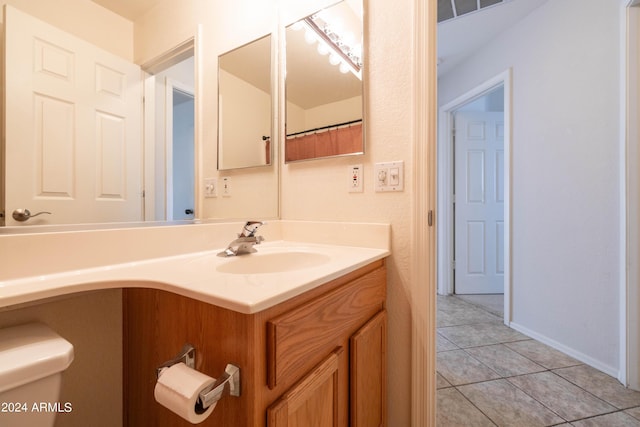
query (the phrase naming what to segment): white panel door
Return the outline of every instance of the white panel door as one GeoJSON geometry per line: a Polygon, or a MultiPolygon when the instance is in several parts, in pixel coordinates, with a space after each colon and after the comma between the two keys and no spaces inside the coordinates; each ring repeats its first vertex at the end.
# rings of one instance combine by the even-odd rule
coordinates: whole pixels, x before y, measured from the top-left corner
{"type": "Polygon", "coordinates": [[[455,294],[466,294],[503,293],[504,271],[504,126],[503,113],[465,112],[456,112],[455,117],[455,232],[455,294]]]}
{"type": "Polygon", "coordinates": [[[5,163],[6,185],[5,204],[7,225],[57,224],[94,222],[133,221],[142,220],[142,147],[141,128],[142,98],[141,75],[139,67],[9,6],[5,6],[4,14],[5,36],[5,134],[6,154],[5,163]],[[13,221],[12,214],[15,209],[28,209],[32,214],[46,210],[52,215],[41,215],[24,222],[13,221]]]}

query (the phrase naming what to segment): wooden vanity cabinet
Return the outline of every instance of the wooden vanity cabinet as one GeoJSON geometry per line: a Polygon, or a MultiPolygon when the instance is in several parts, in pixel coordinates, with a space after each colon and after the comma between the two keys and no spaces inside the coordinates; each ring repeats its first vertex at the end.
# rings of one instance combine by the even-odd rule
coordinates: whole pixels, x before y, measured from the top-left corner
{"type": "Polygon", "coordinates": [[[166,361],[172,359],[186,342],[196,347],[196,369],[213,377],[219,376],[229,362],[241,368],[241,397],[225,395],[201,426],[311,427],[316,426],[386,426],[386,267],[382,259],[268,309],[249,315],[239,313],[168,292],[152,289],[132,288],[123,290],[124,332],[124,426],[188,426],[192,425],[155,402],[153,392],[156,381],[156,368],[166,361]]]}
{"type": "Polygon", "coordinates": [[[328,427],[340,425],[339,416],[339,380],[340,376],[339,357],[344,350],[340,347],[333,352],[319,365],[310,372],[297,384],[280,397],[277,402],[270,406],[267,411],[267,426],[272,427],[314,426],[321,427],[328,427]]]}

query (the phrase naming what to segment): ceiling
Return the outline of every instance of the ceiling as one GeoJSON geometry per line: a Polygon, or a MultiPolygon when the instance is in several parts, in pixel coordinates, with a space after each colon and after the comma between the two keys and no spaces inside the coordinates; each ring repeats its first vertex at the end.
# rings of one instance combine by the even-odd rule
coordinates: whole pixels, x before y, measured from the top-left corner
{"type": "MultiPolygon", "coordinates": [[[[452,69],[475,51],[493,39],[525,17],[548,0],[480,0],[481,9],[462,14],[450,20],[450,12],[440,11],[440,20],[446,19],[438,24],[438,75],[441,76],[452,69]]],[[[134,21],[163,0],[91,0],[129,20],[134,21]]],[[[468,0],[438,0],[441,9],[450,2],[460,8],[459,14],[468,0]]]]}
{"type": "Polygon", "coordinates": [[[441,22],[438,25],[438,76],[445,74],[482,46],[486,44],[525,17],[534,10],[549,0],[505,0],[503,2],[441,22]]]}
{"type": "Polygon", "coordinates": [[[134,21],[163,0],[90,0],[131,21],[134,21]]]}

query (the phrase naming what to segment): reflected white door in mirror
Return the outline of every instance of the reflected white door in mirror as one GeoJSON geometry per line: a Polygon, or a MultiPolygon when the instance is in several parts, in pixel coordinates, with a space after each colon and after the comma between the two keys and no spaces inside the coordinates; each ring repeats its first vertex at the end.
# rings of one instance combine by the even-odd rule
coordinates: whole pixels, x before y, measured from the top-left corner
{"type": "Polygon", "coordinates": [[[4,170],[5,188],[4,208],[6,225],[65,224],[87,222],[138,221],[142,219],[142,193],[141,84],[139,67],[9,6],[5,6],[5,56],[6,97],[5,114],[6,128],[4,170]],[[25,221],[16,221],[10,213],[18,209],[27,209],[33,213],[47,211],[51,215],[32,215],[25,221]]]}

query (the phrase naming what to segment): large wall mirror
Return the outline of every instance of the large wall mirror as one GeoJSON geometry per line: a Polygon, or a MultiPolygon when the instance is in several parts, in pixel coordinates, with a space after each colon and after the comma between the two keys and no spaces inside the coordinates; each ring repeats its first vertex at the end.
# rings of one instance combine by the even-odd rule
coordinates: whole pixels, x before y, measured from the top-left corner
{"type": "Polygon", "coordinates": [[[271,134],[272,130],[272,114],[271,35],[259,39],[219,56],[218,71],[218,170],[225,170],[270,165],[272,154],[271,134]]]}
{"type": "Polygon", "coordinates": [[[363,120],[363,16],[361,0],[343,0],[343,1],[300,20],[286,28],[286,119],[285,162],[290,162],[353,154],[364,153],[363,120]]]}
{"type": "MultiPolygon", "coordinates": [[[[97,20],[96,29],[108,25],[115,31],[122,29],[118,24],[126,22],[88,0],[81,11],[63,19],[59,16],[50,23],[34,1],[22,9],[6,4],[4,10],[4,73],[5,81],[4,136],[0,166],[0,210],[6,212],[0,222],[6,233],[15,226],[87,224],[84,228],[94,228],[109,223],[128,224],[143,221],[191,220],[194,216],[194,87],[193,48],[184,50],[179,74],[166,68],[150,72],[146,82],[141,81],[141,67],[124,57],[133,35],[106,42],[97,29],[80,37],[74,34],[79,28],[97,20]],[[143,86],[149,90],[143,119],[143,86]]],[[[175,59],[173,70],[179,65],[175,59]]]]}

